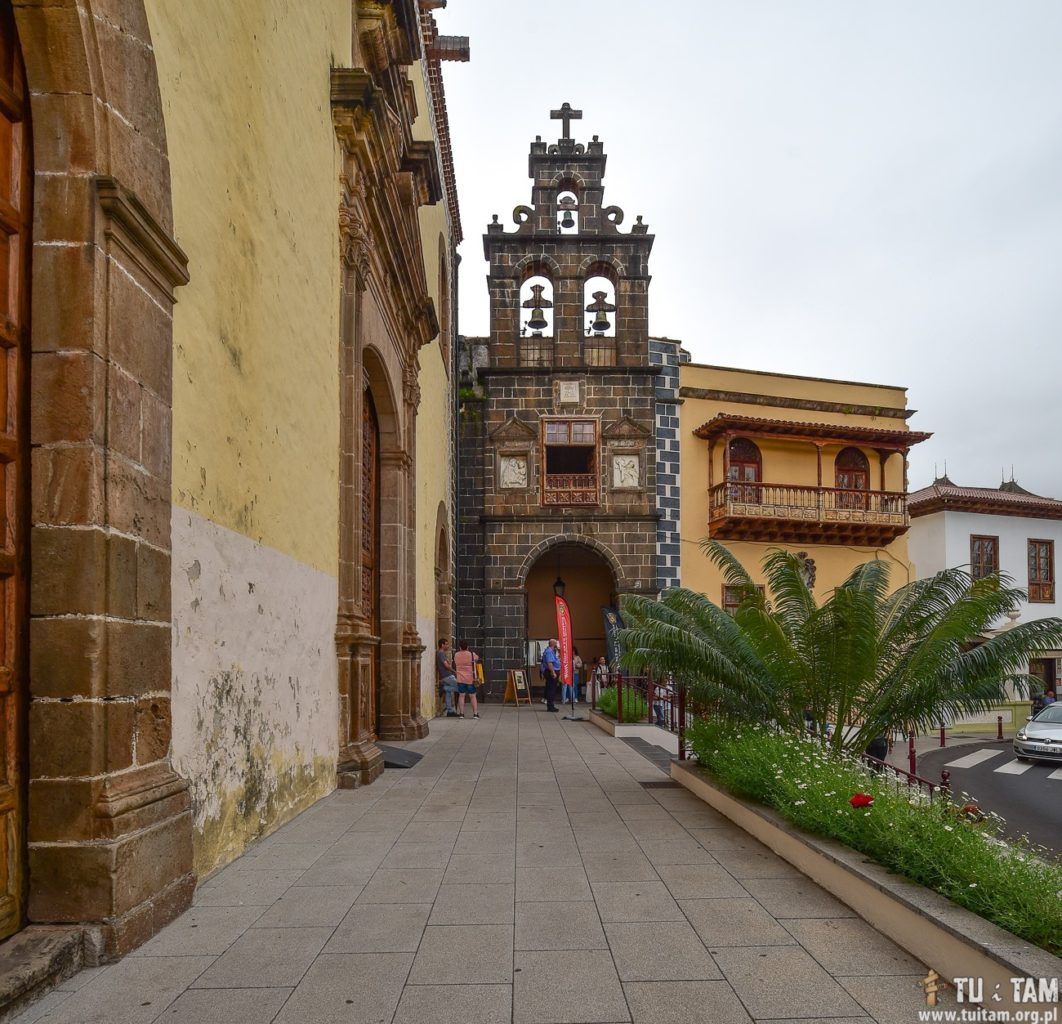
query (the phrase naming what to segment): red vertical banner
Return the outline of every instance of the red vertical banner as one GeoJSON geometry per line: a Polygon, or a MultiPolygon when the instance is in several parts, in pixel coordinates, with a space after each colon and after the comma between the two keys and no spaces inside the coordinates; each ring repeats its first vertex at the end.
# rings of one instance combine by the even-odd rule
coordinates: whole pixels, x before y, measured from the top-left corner
{"type": "Polygon", "coordinates": [[[573,675],[573,653],[571,621],[570,611],[566,602],[562,597],[556,596],[555,600],[561,670],[561,682],[568,685],[572,685],[573,675]]]}

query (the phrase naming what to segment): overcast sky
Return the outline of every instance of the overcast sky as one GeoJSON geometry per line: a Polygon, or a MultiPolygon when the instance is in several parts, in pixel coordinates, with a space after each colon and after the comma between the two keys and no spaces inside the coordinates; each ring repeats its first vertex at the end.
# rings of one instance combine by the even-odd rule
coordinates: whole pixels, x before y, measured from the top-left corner
{"type": "Polygon", "coordinates": [[[599,134],[607,152],[606,202],[623,207],[628,226],[640,212],[657,238],[651,262],[650,323],[652,333],[682,339],[695,361],[907,386],[912,427],[935,435],[912,451],[911,488],[931,482],[935,465],[959,484],[997,486],[1004,472],[1037,493],[1062,496],[1062,0],[597,0],[454,0],[437,14],[441,33],[470,35],[472,63],[444,65],[463,225],[460,331],[486,334],[488,310],[481,237],[493,212],[512,230],[512,208],[531,200],[526,151],[535,134],[552,141],[561,133],[548,112],[567,100],[585,113],[572,132],[579,142],[599,134]]]}

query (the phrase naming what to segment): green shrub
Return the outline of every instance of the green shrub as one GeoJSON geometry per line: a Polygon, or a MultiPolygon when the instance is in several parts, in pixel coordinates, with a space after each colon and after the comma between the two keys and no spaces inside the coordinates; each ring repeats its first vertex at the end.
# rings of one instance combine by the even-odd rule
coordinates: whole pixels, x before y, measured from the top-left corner
{"type": "Polygon", "coordinates": [[[704,721],[694,724],[688,735],[700,763],[725,789],[771,807],[802,830],[841,841],[886,867],[936,891],[972,911],[1058,956],[1062,951],[1062,865],[1044,859],[1048,852],[1024,839],[1012,843],[999,840],[1001,818],[940,798],[932,800],[884,775],[876,774],[856,758],[830,751],[811,739],[768,732],[765,728],[704,721]],[[874,797],[869,807],[854,808],[849,801],[858,792],[874,797]]]}
{"type": "MultiPolygon", "coordinates": [[[[623,701],[623,720],[626,724],[646,720],[648,713],[648,705],[643,695],[637,690],[624,686],[623,701]]],[[[597,702],[598,709],[611,718],[617,718],[617,705],[618,695],[616,686],[610,686],[600,692],[597,702]]]]}

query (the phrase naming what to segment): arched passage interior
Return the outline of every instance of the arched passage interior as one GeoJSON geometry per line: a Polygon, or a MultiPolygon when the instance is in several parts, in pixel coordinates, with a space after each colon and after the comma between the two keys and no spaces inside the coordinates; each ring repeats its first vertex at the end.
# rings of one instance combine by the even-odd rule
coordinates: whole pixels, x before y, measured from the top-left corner
{"type": "Polygon", "coordinates": [[[573,642],[584,661],[588,662],[606,652],[602,607],[616,605],[616,583],[612,569],[605,558],[590,548],[575,544],[555,546],[541,555],[528,572],[525,588],[526,592],[528,664],[537,665],[539,643],[557,636],[554,585],[559,576],[565,583],[564,596],[569,606],[572,622],[573,642]]]}

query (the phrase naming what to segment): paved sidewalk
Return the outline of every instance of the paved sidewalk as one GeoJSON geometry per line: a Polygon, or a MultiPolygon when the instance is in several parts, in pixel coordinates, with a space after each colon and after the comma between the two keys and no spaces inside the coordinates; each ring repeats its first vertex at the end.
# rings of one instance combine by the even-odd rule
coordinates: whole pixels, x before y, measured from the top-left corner
{"type": "Polygon", "coordinates": [[[927,970],[838,902],[685,791],[628,746],[585,723],[573,724],[534,708],[484,708],[482,721],[437,720],[428,739],[410,745],[427,755],[414,769],[390,771],[370,788],[334,792],[201,886],[193,908],[122,963],[82,973],[24,1013],[19,1024],[434,1024],[554,1024],[633,1021],[637,1024],[811,1020],[912,1024],[924,1002],[918,983],[927,970]]]}

